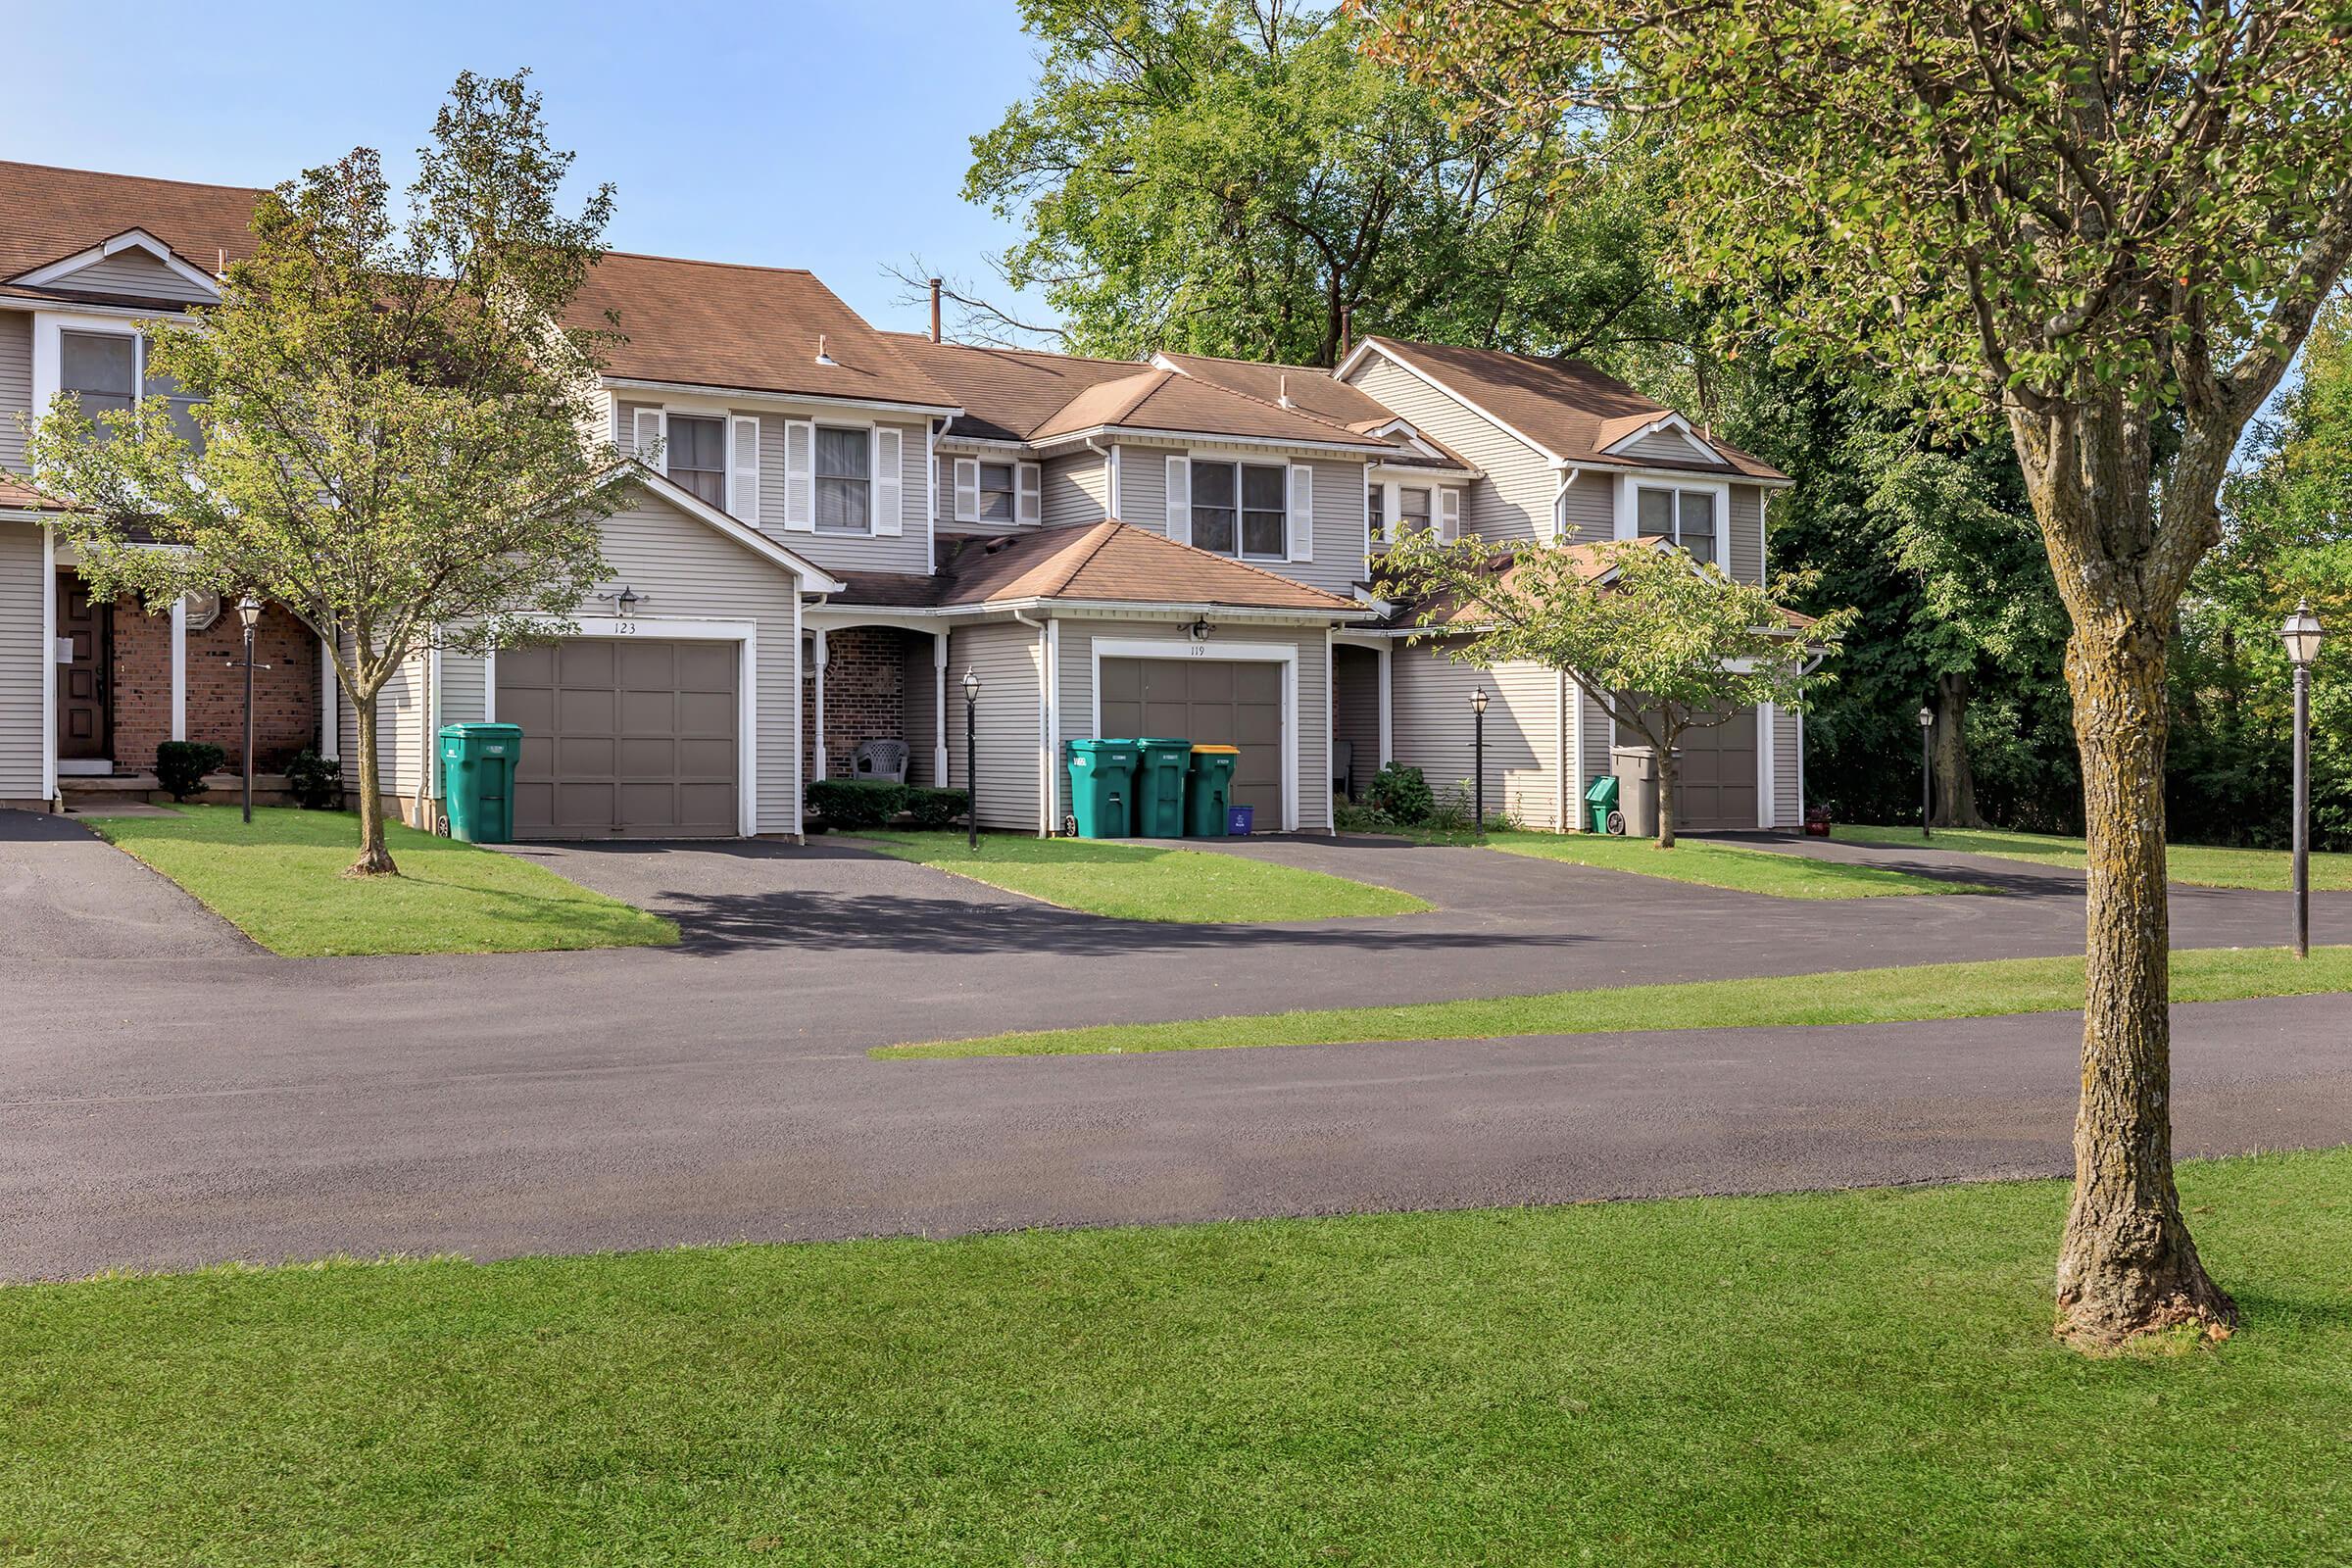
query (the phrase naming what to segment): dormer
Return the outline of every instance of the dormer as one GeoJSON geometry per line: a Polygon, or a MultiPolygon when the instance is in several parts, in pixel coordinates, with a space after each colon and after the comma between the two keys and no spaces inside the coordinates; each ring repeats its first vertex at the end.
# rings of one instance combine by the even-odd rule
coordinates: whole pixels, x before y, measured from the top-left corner
{"type": "Polygon", "coordinates": [[[173,252],[170,246],[143,228],[131,227],[83,250],[7,279],[16,287],[89,298],[163,301],[184,305],[214,305],[220,299],[218,279],[173,252]]]}
{"type": "Polygon", "coordinates": [[[1602,420],[1596,429],[1596,445],[1602,455],[1653,464],[1662,466],[1677,466],[1693,461],[1710,466],[1723,465],[1723,456],[1680,415],[1670,411],[1625,415],[1602,420]]]}

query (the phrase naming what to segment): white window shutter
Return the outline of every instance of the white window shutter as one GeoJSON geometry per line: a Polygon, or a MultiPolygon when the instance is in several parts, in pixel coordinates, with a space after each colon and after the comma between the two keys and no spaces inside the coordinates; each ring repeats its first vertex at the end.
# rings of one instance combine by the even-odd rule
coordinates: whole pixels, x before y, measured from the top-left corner
{"type": "Polygon", "coordinates": [[[1312,562],[1313,514],[1312,492],[1313,468],[1309,464],[1293,464],[1290,468],[1290,505],[1288,522],[1288,560],[1295,562],[1312,562]]]}
{"type": "Polygon", "coordinates": [[[727,510],[732,515],[756,525],[760,519],[760,421],[757,416],[736,416],[731,418],[730,467],[727,510]]]}
{"type": "Polygon", "coordinates": [[[813,420],[787,420],[785,426],[785,498],[783,525],[788,530],[813,532],[813,420]]]}
{"type": "Polygon", "coordinates": [[[1167,537],[1179,543],[1191,543],[1190,532],[1189,458],[1180,455],[1166,458],[1165,526],[1167,537]]]}
{"type": "Polygon", "coordinates": [[[1438,522],[1440,538],[1445,541],[1454,541],[1460,537],[1461,517],[1460,514],[1461,492],[1458,488],[1443,488],[1438,493],[1439,517],[1438,522]]]}
{"type": "Polygon", "coordinates": [[[903,431],[895,427],[877,426],[874,433],[873,454],[873,533],[878,536],[900,536],[904,530],[903,463],[903,431]]]}
{"type": "Polygon", "coordinates": [[[659,408],[639,408],[634,413],[634,424],[632,448],[633,454],[663,470],[666,466],[665,458],[657,464],[654,454],[661,441],[662,411],[659,408]]]}
{"type": "Polygon", "coordinates": [[[1035,463],[1021,463],[1016,465],[1016,520],[1022,525],[1036,525],[1042,523],[1042,465],[1035,463]]]}
{"type": "Polygon", "coordinates": [[[954,518],[961,522],[979,521],[979,461],[975,458],[956,458],[954,462],[954,518]]]}
{"type": "Polygon", "coordinates": [[[1392,480],[1384,484],[1383,536],[1385,541],[1394,543],[1397,536],[1400,501],[1398,484],[1392,480]]]}

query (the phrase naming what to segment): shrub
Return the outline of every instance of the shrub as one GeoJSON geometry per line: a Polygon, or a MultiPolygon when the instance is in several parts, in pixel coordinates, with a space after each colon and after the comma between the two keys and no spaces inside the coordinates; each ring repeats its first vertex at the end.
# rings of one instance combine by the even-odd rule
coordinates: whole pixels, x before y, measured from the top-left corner
{"type": "Polygon", "coordinates": [[[911,787],[906,790],[904,808],[918,830],[941,830],[951,827],[960,820],[968,808],[969,798],[967,791],[946,788],[911,787]]]}
{"type": "Polygon", "coordinates": [[[892,782],[846,779],[825,779],[808,786],[808,805],[829,829],[849,832],[882,826],[900,811],[907,792],[906,787],[892,782]]]}
{"type": "Polygon", "coordinates": [[[1383,812],[1367,805],[1342,799],[1334,802],[1335,828],[1343,832],[1361,832],[1374,833],[1395,828],[1396,823],[1383,812]]]}
{"type": "Polygon", "coordinates": [[[1436,804],[1433,793],[1420,768],[1391,762],[1379,768],[1366,791],[1366,806],[1392,822],[1406,825],[1419,825],[1428,818],[1436,804]]]}
{"type": "Polygon", "coordinates": [[[339,763],[322,758],[314,750],[306,748],[292,757],[285,769],[288,790],[303,808],[318,810],[340,808],[343,796],[343,783],[339,763]]]}
{"type": "Polygon", "coordinates": [[[157,747],[155,769],[160,785],[177,802],[184,802],[206,791],[205,776],[221,766],[225,759],[223,749],[209,743],[168,740],[157,747]]]}

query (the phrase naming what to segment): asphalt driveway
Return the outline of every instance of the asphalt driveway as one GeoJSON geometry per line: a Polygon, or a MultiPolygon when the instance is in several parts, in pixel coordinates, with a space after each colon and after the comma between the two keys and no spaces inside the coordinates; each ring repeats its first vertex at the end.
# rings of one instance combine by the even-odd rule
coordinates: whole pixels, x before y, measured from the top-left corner
{"type": "MultiPolygon", "coordinates": [[[[872,1062],[871,1044],[1000,1029],[2079,950],[2081,886],[2046,877],[2007,898],[1928,897],[1797,906],[1476,851],[1339,841],[1236,846],[1420,892],[1442,907],[1401,919],[1244,928],[1117,924],[1056,909],[922,867],[819,843],[529,850],[565,874],[681,919],[681,949],[472,957],[288,960],[261,954],[77,827],[0,829],[0,897],[48,935],[11,949],[0,1030],[0,1278],[388,1250],[517,1251],[1514,1201],[1996,1175],[2065,1166],[2078,1024],[2068,1016],[1872,1027],[940,1062],[872,1062]],[[116,914],[77,883],[129,871],[153,933],[107,932],[116,914]]],[[[2179,1112],[2185,1151],[2336,1142],[2352,1122],[2338,997],[2180,1008],[2179,1112]]],[[[2276,942],[2280,898],[2180,889],[2174,918],[2183,944],[2276,942]]],[[[2352,897],[2322,902],[2315,939],[2352,941],[2352,897]]]]}

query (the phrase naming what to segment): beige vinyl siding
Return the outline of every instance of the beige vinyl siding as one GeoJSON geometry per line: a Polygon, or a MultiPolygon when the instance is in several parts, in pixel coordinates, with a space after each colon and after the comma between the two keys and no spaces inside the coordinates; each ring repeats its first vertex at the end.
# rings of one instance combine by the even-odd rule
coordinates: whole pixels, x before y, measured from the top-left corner
{"type": "Polygon", "coordinates": [[[24,433],[19,422],[19,416],[31,416],[33,395],[30,313],[0,310],[0,469],[24,476],[24,433]]]}
{"type": "Polygon", "coordinates": [[[126,249],[49,281],[44,287],[70,291],[194,304],[215,304],[218,295],[179,275],[147,252],[126,249]]]}
{"type": "Polygon", "coordinates": [[[1571,482],[1565,496],[1564,511],[1570,544],[1605,543],[1615,538],[1615,502],[1617,475],[1608,472],[1587,469],[1578,472],[1571,482]]]}
{"type": "Polygon", "coordinates": [[[1608,712],[1594,700],[1571,682],[1571,699],[1579,706],[1583,719],[1583,752],[1581,775],[1576,782],[1576,795],[1580,800],[1584,791],[1597,778],[1613,774],[1612,754],[1614,740],[1614,723],[1608,712]]]}
{"type": "Polygon", "coordinates": [[[1730,488],[1726,569],[1738,580],[1761,583],[1764,578],[1763,490],[1760,486],[1733,484],[1730,488]]]}
{"type": "Polygon", "coordinates": [[[1166,534],[1166,459],[1180,449],[1165,447],[1152,447],[1122,443],[1118,448],[1118,481],[1120,490],[1118,519],[1160,534],[1166,534]]]}
{"type": "Polygon", "coordinates": [[[1348,785],[1353,798],[1360,801],[1381,763],[1379,752],[1380,651],[1342,643],[1335,645],[1332,708],[1333,739],[1348,742],[1353,748],[1348,785]]]}
{"type": "MultiPolygon", "coordinates": [[[[641,410],[658,409],[661,405],[638,402],[621,402],[616,405],[618,425],[615,443],[622,451],[633,456],[644,456],[637,444],[637,415],[641,410]]],[[[762,501],[765,505],[766,489],[763,474],[762,501]]]]}
{"type": "Polygon", "coordinates": [[[445,651],[441,660],[441,686],[438,720],[442,724],[483,721],[487,714],[486,662],[477,656],[445,651]]]}
{"type": "Polygon", "coordinates": [[[1365,466],[1360,461],[1287,454],[1279,449],[1243,449],[1210,445],[1148,447],[1122,443],[1119,462],[1121,497],[1119,519],[1162,535],[1166,534],[1166,462],[1169,457],[1274,465],[1303,463],[1312,469],[1311,561],[1250,560],[1248,564],[1348,598],[1365,575],[1365,466]]]}
{"type": "MultiPolygon", "coordinates": [[[[1041,693],[1039,632],[1017,622],[993,622],[955,628],[951,639],[950,680],[959,683],[968,668],[982,679],[977,711],[976,746],[980,778],[976,796],[977,815],[982,827],[1034,834],[1040,823],[1041,693]]],[[[952,787],[968,788],[960,712],[952,721],[956,738],[950,749],[952,787]]]]}
{"type": "Polygon", "coordinates": [[[1558,672],[1524,662],[1488,669],[1450,659],[1434,644],[1401,644],[1394,651],[1392,672],[1392,731],[1396,762],[1421,768],[1431,787],[1441,793],[1461,788],[1473,775],[1475,723],[1469,696],[1482,684],[1491,696],[1485,722],[1486,791],[1488,810],[1507,809],[1527,826],[1551,830],[1559,825],[1560,762],[1565,746],[1558,672]]]}
{"type": "Polygon", "coordinates": [[[0,801],[30,802],[43,798],[45,785],[44,680],[53,652],[44,619],[44,578],[49,569],[41,524],[0,519],[0,801]]]}
{"type": "MultiPolygon", "coordinates": [[[[1323,831],[1330,826],[1329,749],[1329,685],[1326,672],[1326,633],[1323,627],[1250,624],[1220,628],[1214,635],[1214,642],[1280,645],[1296,648],[1296,708],[1287,714],[1298,772],[1296,789],[1298,830],[1323,831]]],[[[1191,642],[1183,626],[1149,621],[1060,620],[1060,740],[1095,736],[1094,645],[1096,639],[1167,644],[1168,658],[1185,658],[1191,642]]]]}
{"type": "Polygon", "coordinates": [[[1043,466],[1042,521],[1047,526],[1089,524],[1104,520],[1107,484],[1105,459],[1089,451],[1078,455],[1048,460],[1043,466]]]}
{"type": "Polygon", "coordinates": [[[1698,453],[1678,433],[1668,430],[1658,430],[1650,433],[1628,447],[1613,449],[1611,455],[1667,467],[1685,466],[1695,461],[1703,461],[1698,453]]]}
{"type": "MultiPolygon", "coordinates": [[[[427,661],[420,657],[406,662],[379,691],[376,704],[379,787],[382,794],[413,800],[425,768],[425,714],[427,661]]],[[[338,746],[346,787],[357,789],[360,777],[357,714],[337,683],[338,746]]],[[[348,658],[352,645],[347,635],[343,644],[348,658]]]]}
{"type": "Polygon", "coordinates": [[[1375,352],[1368,355],[1349,380],[1427,434],[1463,456],[1484,473],[1465,488],[1463,524],[1466,530],[1496,541],[1551,538],[1558,480],[1550,462],[1532,447],[1457,400],[1375,352]]]}

